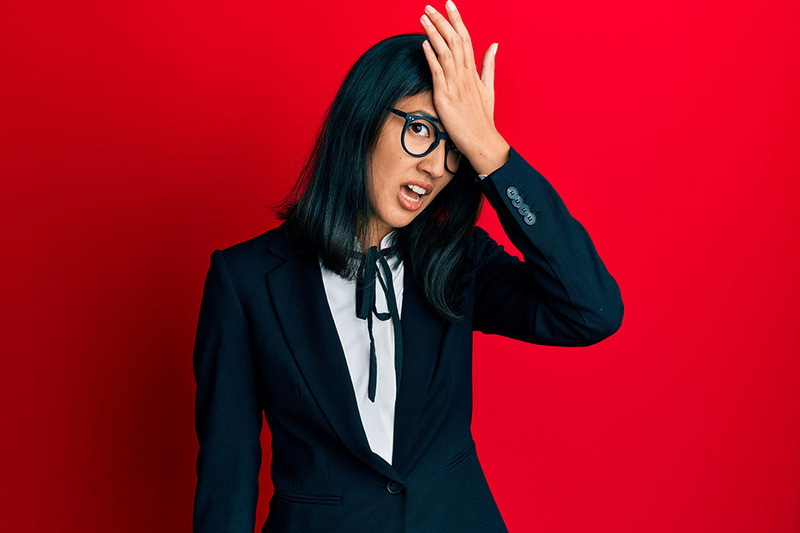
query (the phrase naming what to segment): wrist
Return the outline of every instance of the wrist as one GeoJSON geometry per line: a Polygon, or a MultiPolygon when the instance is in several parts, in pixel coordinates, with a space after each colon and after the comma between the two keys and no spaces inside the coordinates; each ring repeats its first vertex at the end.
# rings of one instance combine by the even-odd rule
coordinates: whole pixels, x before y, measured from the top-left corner
{"type": "Polygon", "coordinates": [[[490,142],[483,143],[475,150],[470,154],[465,154],[471,165],[477,174],[484,175],[490,174],[501,167],[508,161],[510,154],[510,146],[498,133],[497,138],[490,142]]]}

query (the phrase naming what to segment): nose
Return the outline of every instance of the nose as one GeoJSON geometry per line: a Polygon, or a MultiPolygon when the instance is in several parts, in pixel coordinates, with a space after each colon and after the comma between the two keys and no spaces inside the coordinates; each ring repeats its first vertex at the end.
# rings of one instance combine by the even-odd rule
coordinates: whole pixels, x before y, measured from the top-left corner
{"type": "Polygon", "coordinates": [[[430,153],[420,159],[417,167],[429,174],[431,177],[438,178],[444,176],[446,172],[445,163],[446,151],[444,142],[440,142],[436,148],[430,153]]]}

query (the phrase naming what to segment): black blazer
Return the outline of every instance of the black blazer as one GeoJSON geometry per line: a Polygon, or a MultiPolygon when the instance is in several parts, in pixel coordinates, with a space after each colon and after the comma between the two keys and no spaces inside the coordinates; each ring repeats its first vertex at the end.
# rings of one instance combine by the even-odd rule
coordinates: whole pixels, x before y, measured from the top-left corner
{"type": "Polygon", "coordinates": [[[525,258],[524,263],[504,251],[483,229],[475,228],[469,256],[476,266],[466,295],[469,312],[463,320],[448,324],[429,307],[414,280],[410,264],[406,261],[402,316],[404,353],[401,383],[396,400],[395,440],[392,466],[371,451],[363,431],[346,362],[325,295],[317,259],[301,255],[288,244],[280,227],[224,250],[213,252],[202,299],[193,361],[197,385],[196,426],[200,447],[197,462],[198,478],[194,509],[194,532],[253,532],[261,457],[260,438],[263,410],[272,434],[272,479],[275,491],[263,531],[273,533],[507,532],[482,471],[471,434],[473,330],[503,335],[533,343],[576,346],[596,343],[620,328],[623,310],[618,286],[601,261],[586,231],[569,213],[552,186],[512,149],[509,162],[480,183],[509,237],[525,258]]]}

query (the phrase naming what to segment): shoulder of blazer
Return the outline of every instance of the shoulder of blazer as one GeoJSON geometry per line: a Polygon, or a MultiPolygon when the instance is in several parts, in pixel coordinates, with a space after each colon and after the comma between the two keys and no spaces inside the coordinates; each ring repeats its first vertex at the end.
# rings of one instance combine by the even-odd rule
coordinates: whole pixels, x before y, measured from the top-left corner
{"type": "Polygon", "coordinates": [[[286,239],[285,231],[282,226],[278,226],[254,237],[221,250],[226,267],[236,287],[245,287],[251,283],[262,284],[266,274],[283,265],[289,260],[299,254],[286,239]]]}

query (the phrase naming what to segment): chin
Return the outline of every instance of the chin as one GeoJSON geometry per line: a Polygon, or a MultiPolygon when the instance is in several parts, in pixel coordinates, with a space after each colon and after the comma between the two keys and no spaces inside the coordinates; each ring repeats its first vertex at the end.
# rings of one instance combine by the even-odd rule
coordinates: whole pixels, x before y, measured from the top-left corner
{"type": "Polygon", "coordinates": [[[407,226],[413,222],[417,217],[421,211],[416,213],[411,215],[404,213],[392,218],[389,224],[392,228],[397,229],[403,228],[407,226]]]}

